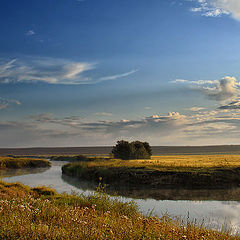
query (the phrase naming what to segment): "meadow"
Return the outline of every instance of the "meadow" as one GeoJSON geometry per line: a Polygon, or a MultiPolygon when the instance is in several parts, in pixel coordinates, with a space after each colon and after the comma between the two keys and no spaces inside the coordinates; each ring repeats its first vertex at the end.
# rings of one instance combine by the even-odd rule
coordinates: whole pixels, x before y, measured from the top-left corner
{"type": "Polygon", "coordinates": [[[104,158],[96,158],[95,161],[89,161],[87,164],[88,167],[142,167],[154,169],[159,170],[167,170],[181,168],[180,170],[186,168],[206,168],[219,167],[223,168],[234,167],[240,167],[240,155],[176,155],[172,156],[152,156],[150,160],[143,160],[139,159],[135,160],[124,160],[104,158]]]}
{"type": "Polygon", "coordinates": [[[96,193],[90,196],[80,196],[74,195],[58,194],[55,190],[44,187],[40,187],[30,188],[19,183],[7,183],[0,181],[0,239],[10,240],[21,239],[90,239],[117,239],[137,239],[181,240],[179,239],[197,240],[205,239],[212,240],[227,240],[240,239],[240,237],[231,235],[229,232],[223,232],[210,230],[202,225],[200,226],[193,222],[189,222],[185,223],[178,219],[173,219],[166,215],[160,218],[153,216],[143,216],[138,210],[136,205],[132,202],[124,203],[105,194],[100,187],[96,193]]]}
{"type": "Polygon", "coordinates": [[[14,157],[0,157],[0,170],[9,169],[26,168],[26,167],[31,168],[42,167],[46,167],[51,166],[51,164],[48,160],[44,159],[32,158],[14,157]]]}

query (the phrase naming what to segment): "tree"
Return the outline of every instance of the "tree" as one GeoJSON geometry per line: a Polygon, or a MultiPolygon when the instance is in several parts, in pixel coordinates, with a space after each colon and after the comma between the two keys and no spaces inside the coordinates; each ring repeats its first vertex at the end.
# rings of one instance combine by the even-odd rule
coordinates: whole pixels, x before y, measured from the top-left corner
{"type": "Polygon", "coordinates": [[[122,140],[117,142],[116,146],[113,147],[112,152],[115,158],[119,158],[124,160],[135,159],[150,159],[152,154],[152,150],[149,144],[150,143],[137,141],[132,142],[128,143],[130,142],[122,140]]]}

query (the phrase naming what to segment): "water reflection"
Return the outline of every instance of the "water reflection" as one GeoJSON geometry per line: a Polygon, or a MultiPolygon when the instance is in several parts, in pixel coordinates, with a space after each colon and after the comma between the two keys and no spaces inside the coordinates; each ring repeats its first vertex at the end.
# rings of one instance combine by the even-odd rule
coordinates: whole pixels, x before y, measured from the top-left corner
{"type": "MultiPolygon", "coordinates": [[[[159,200],[182,200],[203,201],[207,200],[228,201],[240,201],[240,188],[226,189],[180,189],[182,188],[174,189],[159,189],[149,188],[143,187],[139,185],[109,185],[104,188],[106,192],[111,195],[120,195],[126,197],[134,198],[139,199],[147,199],[149,198],[159,200]]],[[[66,175],[62,175],[62,180],[67,183],[77,188],[80,188],[86,190],[96,190],[98,184],[91,182],[82,181],[75,178],[70,177],[66,175]]]]}
{"type": "Polygon", "coordinates": [[[50,169],[50,167],[46,167],[42,168],[28,168],[18,169],[14,169],[0,170],[0,178],[2,178],[18,176],[30,174],[35,174],[40,173],[40,174],[50,169]]]}

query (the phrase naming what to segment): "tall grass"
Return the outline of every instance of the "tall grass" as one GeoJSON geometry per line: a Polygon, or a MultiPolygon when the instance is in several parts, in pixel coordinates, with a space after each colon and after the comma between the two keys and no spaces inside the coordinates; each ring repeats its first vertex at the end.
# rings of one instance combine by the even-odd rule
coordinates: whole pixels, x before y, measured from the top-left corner
{"type": "Polygon", "coordinates": [[[47,167],[51,165],[51,164],[48,160],[44,159],[26,158],[22,158],[4,157],[0,157],[0,170],[5,169],[14,168],[18,168],[31,167],[29,168],[38,167],[47,167]]]}
{"type": "Polygon", "coordinates": [[[190,223],[186,225],[182,222],[173,220],[166,215],[160,218],[150,216],[146,217],[138,212],[136,206],[132,203],[123,203],[117,200],[113,200],[104,194],[100,192],[88,197],[64,194],[60,195],[53,191],[52,194],[48,194],[49,188],[44,191],[37,191],[20,184],[12,184],[0,182],[0,239],[12,240],[19,239],[81,239],[87,239],[91,240],[102,239],[114,239],[118,240],[127,239],[131,240],[147,239],[176,240],[185,239],[194,240],[198,239],[221,240],[240,239],[238,236],[232,236],[228,233],[215,231],[190,223]]]}

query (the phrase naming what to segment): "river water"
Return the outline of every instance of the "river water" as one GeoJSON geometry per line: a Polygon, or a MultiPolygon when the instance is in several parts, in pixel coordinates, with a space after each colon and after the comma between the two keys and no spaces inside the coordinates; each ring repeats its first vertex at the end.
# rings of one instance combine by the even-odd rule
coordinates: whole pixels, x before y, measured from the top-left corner
{"type": "MultiPolygon", "coordinates": [[[[221,230],[222,229],[230,229],[234,232],[240,232],[240,202],[236,201],[202,201],[190,200],[186,201],[180,200],[157,200],[149,198],[145,199],[124,197],[118,197],[123,201],[129,201],[134,200],[143,214],[149,214],[161,216],[167,213],[168,215],[181,218],[187,221],[195,221],[200,225],[203,221],[208,227],[221,230]]],[[[77,181],[73,178],[62,176],[61,170],[61,166],[67,162],[60,162],[54,161],[51,168],[44,168],[34,169],[0,171],[0,178],[7,182],[20,182],[31,187],[42,185],[48,186],[54,188],[60,193],[65,192],[67,193],[90,194],[95,191],[88,189],[93,189],[93,184],[86,182],[81,182],[77,181]]]]}

